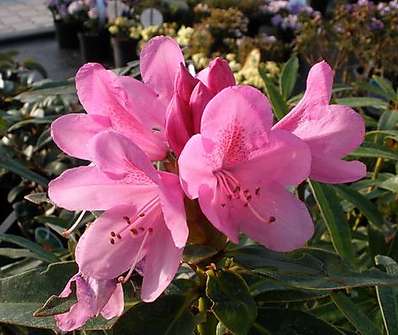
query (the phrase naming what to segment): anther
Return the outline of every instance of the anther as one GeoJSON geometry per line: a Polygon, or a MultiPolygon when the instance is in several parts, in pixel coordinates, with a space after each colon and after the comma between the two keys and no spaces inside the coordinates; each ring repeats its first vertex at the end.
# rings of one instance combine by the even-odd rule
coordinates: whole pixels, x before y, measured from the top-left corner
{"type": "Polygon", "coordinates": [[[139,230],[143,232],[144,231],[146,230],[142,227],[139,227],[139,230]]]}
{"type": "Polygon", "coordinates": [[[118,239],[122,239],[121,235],[119,234],[116,235],[116,236],[118,239]]]}
{"type": "Polygon", "coordinates": [[[112,238],[111,237],[110,242],[112,245],[115,244],[115,240],[112,238]]]}
{"type": "Polygon", "coordinates": [[[233,192],[234,193],[240,192],[240,186],[236,186],[233,192]]]}
{"type": "Polygon", "coordinates": [[[246,203],[248,202],[244,203],[244,207],[248,207],[248,203],[246,203]]]}
{"type": "Polygon", "coordinates": [[[247,195],[246,198],[247,201],[251,201],[252,197],[251,195],[247,195]]]}
{"type": "Polygon", "coordinates": [[[144,217],[145,215],[145,213],[141,213],[140,215],[139,213],[139,217],[144,217]]]}
{"type": "Polygon", "coordinates": [[[276,218],[274,216],[270,216],[269,221],[269,223],[272,223],[276,221],[276,218]]]}
{"type": "Polygon", "coordinates": [[[138,233],[138,231],[137,230],[133,228],[134,229],[129,230],[131,231],[133,235],[137,235],[138,233]]]}
{"type": "Polygon", "coordinates": [[[116,236],[115,232],[112,231],[110,234],[113,238],[114,237],[116,236]]]}
{"type": "Polygon", "coordinates": [[[225,207],[226,205],[227,204],[223,203],[222,202],[221,207],[225,207]]]}
{"type": "Polygon", "coordinates": [[[255,195],[257,195],[258,196],[260,192],[260,187],[257,187],[255,190],[255,195]]]}
{"type": "Polygon", "coordinates": [[[153,232],[153,228],[149,227],[151,228],[148,228],[148,232],[151,233],[153,232]]]}
{"type": "Polygon", "coordinates": [[[130,219],[128,218],[130,217],[124,216],[123,218],[127,223],[128,224],[130,225],[131,223],[130,219]]]}
{"type": "Polygon", "coordinates": [[[232,199],[232,195],[228,194],[227,197],[227,198],[230,202],[232,199]]]}
{"type": "Polygon", "coordinates": [[[247,189],[246,190],[245,189],[243,193],[246,195],[247,195],[251,192],[247,189]]]}

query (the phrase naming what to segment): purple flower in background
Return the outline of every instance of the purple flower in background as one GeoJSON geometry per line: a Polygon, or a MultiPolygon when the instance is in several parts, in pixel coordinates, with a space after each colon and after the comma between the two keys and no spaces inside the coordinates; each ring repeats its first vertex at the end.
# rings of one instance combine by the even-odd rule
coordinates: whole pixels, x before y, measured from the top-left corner
{"type": "Polygon", "coordinates": [[[384,23],[381,21],[375,18],[372,18],[372,20],[370,24],[370,29],[373,30],[382,30],[384,27],[384,23]]]}
{"type": "Polygon", "coordinates": [[[274,16],[271,19],[271,21],[272,25],[276,26],[280,26],[283,20],[282,16],[278,14],[274,16]]]}

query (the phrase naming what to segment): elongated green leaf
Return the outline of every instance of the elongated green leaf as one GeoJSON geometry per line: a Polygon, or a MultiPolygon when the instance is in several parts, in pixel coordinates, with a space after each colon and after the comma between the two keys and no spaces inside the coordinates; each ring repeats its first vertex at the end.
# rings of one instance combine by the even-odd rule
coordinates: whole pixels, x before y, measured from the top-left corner
{"type": "Polygon", "coordinates": [[[345,98],[341,98],[335,99],[337,104],[340,104],[352,107],[373,107],[379,109],[387,109],[389,104],[385,101],[381,99],[369,97],[347,97],[345,98]]]}
{"type": "Polygon", "coordinates": [[[367,132],[366,136],[377,135],[382,135],[385,137],[395,139],[393,140],[398,141],[398,130],[377,130],[373,131],[367,132]]]}
{"type": "Polygon", "coordinates": [[[388,79],[378,76],[373,76],[373,81],[380,87],[383,92],[383,96],[387,98],[389,100],[396,100],[397,98],[397,94],[394,89],[392,83],[388,79]]]}
{"type": "Polygon", "coordinates": [[[237,335],[243,335],[247,334],[252,324],[255,320],[257,316],[257,309],[255,301],[251,296],[247,285],[243,279],[238,275],[232,272],[226,271],[220,271],[214,276],[208,277],[207,284],[206,293],[213,303],[212,309],[218,320],[222,322],[227,328],[237,335]]]}
{"type": "Polygon", "coordinates": [[[34,254],[30,251],[25,249],[7,248],[0,248],[0,256],[2,256],[12,258],[36,258],[34,254]]]}
{"type": "Polygon", "coordinates": [[[357,149],[349,155],[352,157],[357,157],[362,158],[360,157],[381,158],[394,160],[398,160],[398,153],[383,146],[375,143],[364,142],[361,147],[357,149]]]}
{"type": "Polygon", "coordinates": [[[367,317],[351,299],[341,292],[336,292],[331,295],[333,301],[354,327],[358,330],[361,335],[382,335],[382,332],[378,330],[374,323],[367,317]]]}
{"type": "MultiPolygon", "coordinates": [[[[398,288],[386,287],[383,288],[376,286],[376,291],[380,308],[381,310],[384,323],[387,335],[393,335],[397,334],[398,328],[398,288]]],[[[381,265],[385,267],[387,273],[394,276],[398,276],[398,264],[392,259],[388,257],[384,256],[377,256],[375,259],[377,265],[381,265]]]]}
{"type": "Polygon", "coordinates": [[[190,302],[186,297],[177,295],[171,295],[158,298],[154,303],[139,303],[134,306],[117,321],[113,329],[115,334],[144,335],[152,335],[156,334],[167,335],[192,335],[195,325],[193,316],[188,308],[190,302]]]}
{"type": "Polygon", "coordinates": [[[343,185],[336,185],[334,187],[337,193],[341,198],[350,202],[361,211],[361,213],[365,215],[369,220],[376,228],[381,229],[384,223],[384,220],[382,215],[378,210],[374,204],[370,201],[362,194],[347,186],[343,185]]]}
{"type": "Polygon", "coordinates": [[[324,185],[310,180],[309,184],[316,200],[322,215],[322,217],[327,227],[334,247],[338,254],[348,262],[352,264],[354,263],[354,252],[351,241],[351,230],[345,217],[335,192],[330,186],[324,185]]]}
{"type": "Polygon", "coordinates": [[[273,107],[273,110],[275,115],[278,120],[282,119],[288,112],[288,107],[282,96],[277,88],[267,76],[262,69],[260,69],[260,73],[264,82],[266,87],[267,95],[269,98],[273,107]]]}
{"type": "Polygon", "coordinates": [[[282,70],[279,82],[280,92],[285,101],[290,97],[295,86],[297,78],[299,66],[299,62],[297,56],[294,55],[284,64],[282,70]]]}
{"type": "Polygon", "coordinates": [[[8,234],[0,234],[0,241],[3,241],[15,244],[21,247],[31,251],[35,256],[37,258],[45,262],[50,263],[59,261],[59,259],[51,253],[48,252],[41,248],[40,246],[33,242],[22,237],[14,235],[8,234]]]}
{"type": "Polygon", "coordinates": [[[344,335],[339,330],[330,324],[306,312],[284,309],[261,308],[259,311],[259,315],[249,334],[252,335],[282,335],[286,334],[303,335],[344,335]]]}
{"type": "Polygon", "coordinates": [[[387,190],[389,190],[393,192],[398,193],[398,176],[393,176],[381,182],[378,186],[387,190]]]}
{"type": "Polygon", "coordinates": [[[48,182],[48,180],[42,176],[30,170],[22,164],[16,160],[9,157],[8,158],[7,154],[3,151],[0,145],[0,167],[1,167],[14,173],[20,176],[25,179],[33,181],[43,186],[47,186],[48,182]]]}
{"type": "Polygon", "coordinates": [[[232,250],[227,253],[227,257],[233,257],[234,261],[246,268],[250,269],[253,273],[273,279],[281,284],[296,288],[312,290],[332,290],[348,288],[379,285],[380,286],[392,286],[398,284],[398,277],[393,277],[377,269],[373,269],[361,272],[353,271],[353,267],[344,262],[338,255],[321,249],[309,248],[301,249],[291,253],[279,253],[268,250],[260,246],[249,246],[236,250],[232,250]]]}
{"type": "Polygon", "coordinates": [[[378,124],[378,129],[383,130],[391,130],[396,128],[398,124],[398,113],[395,111],[388,110],[384,112],[383,113],[380,118],[378,124]]]}

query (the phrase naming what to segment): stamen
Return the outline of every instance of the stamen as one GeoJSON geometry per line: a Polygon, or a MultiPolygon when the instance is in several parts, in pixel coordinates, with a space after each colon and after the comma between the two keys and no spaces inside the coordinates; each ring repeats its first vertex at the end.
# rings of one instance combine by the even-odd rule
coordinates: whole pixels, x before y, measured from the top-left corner
{"type": "Polygon", "coordinates": [[[149,235],[149,233],[146,233],[142,241],[139,249],[136,255],[132,265],[129,270],[126,276],[121,276],[118,278],[118,282],[124,284],[129,280],[139,260],[142,259],[141,254],[143,250],[145,244],[149,235]]]}
{"type": "Polygon", "coordinates": [[[129,231],[131,231],[133,235],[137,235],[138,233],[138,231],[134,228],[133,228],[129,231]]]}
{"type": "Polygon", "coordinates": [[[62,234],[65,238],[68,238],[79,226],[79,225],[83,218],[86,212],[87,211],[82,211],[80,215],[76,221],[69,229],[64,231],[62,234]]]}
{"type": "Polygon", "coordinates": [[[110,238],[110,242],[112,245],[115,244],[115,240],[112,238],[110,238]]]}
{"type": "Polygon", "coordinates": [[[130,221],[129,217],[125,216],[123,218],[127,223],[127,224],[131,225],[131,221],[130,221]]]}
{"type": "Polygon", "coordinates": [[[116,236],[115,232],[112,231],[110,234],[113,238],[114,237],[116,236]]]}
{"type": "Polygon", "coordinates": [[[255,190],[255,195],[257,195],[258,196],[260,192],[260,187],[257,187],[255,190]]]}
{"type": "Polygon", "coordinates": [[[276,221],[276,218],[274,216],[270,216],[269,221],[269,223],[272,223],[276,221]]]}

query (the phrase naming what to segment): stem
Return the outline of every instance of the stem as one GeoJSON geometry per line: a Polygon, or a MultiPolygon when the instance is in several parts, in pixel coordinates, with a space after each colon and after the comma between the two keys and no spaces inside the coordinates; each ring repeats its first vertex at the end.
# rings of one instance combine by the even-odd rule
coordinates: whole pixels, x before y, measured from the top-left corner
{"type": "Polygon", "coordinates": [[[198,307],[200,314],[202,314],[206,315],[206,321],[198,324],[197,327],[197,329],[200,335],[208,335],[207,330],[206,324],[207,320],[207,305],[206,298],[204,297],[200,297],[198,301],[198,307]]]}

